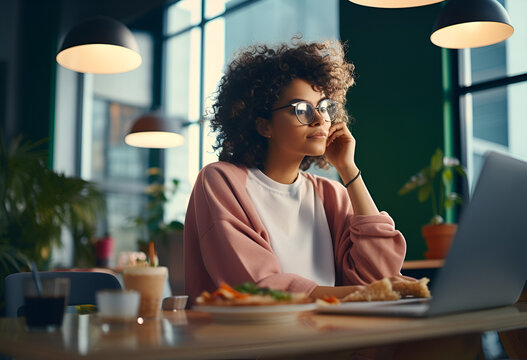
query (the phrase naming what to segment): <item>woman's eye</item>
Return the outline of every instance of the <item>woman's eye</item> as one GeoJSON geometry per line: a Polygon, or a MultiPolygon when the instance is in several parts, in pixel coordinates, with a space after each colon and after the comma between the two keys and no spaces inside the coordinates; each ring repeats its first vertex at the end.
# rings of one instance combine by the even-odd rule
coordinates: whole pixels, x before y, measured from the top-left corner
{"type": "Polygon", "coordinates": [[[296,106],[296,113],[300,115],[302,115],[306,113],[308,109],[308,107],[305,103],[301,103],[296,106]]]}

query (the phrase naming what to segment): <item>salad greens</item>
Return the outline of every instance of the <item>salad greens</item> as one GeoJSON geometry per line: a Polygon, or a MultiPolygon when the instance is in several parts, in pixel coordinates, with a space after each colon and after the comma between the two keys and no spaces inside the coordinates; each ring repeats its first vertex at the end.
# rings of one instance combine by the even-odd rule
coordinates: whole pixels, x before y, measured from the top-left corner
{"type": "Polygon", "coordinates": [[[265,288],[260,288],[255,284],[251,282],[246,282],[235,287],[235,290],[241,293],[246,293],[254,295],[268,295],[272,297],[277,300],[291,300],[291,294],[287,292],[265,288]]]}

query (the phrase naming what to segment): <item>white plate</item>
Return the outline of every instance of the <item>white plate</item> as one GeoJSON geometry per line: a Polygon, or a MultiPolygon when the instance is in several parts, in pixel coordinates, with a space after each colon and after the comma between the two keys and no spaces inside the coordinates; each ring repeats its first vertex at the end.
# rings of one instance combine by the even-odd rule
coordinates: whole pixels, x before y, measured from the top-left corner
{"type": "Polygon", "coordinates": [[[273,305],[271,306],[216,306],[198,305],[193,307],[193,310],[206,312],[210,314],[216,322],[233,322],[246,323],[251,322],[274,323],[281,323],[295,320],[300,312],[313,310],[317,308],[316,303],[309,303],[307,304],[273,305]]]}
{"type": "Polygon", "coordinates": [[[317,311],[323,313],[331,313],[352,312],[371,309],[371,308],[391,305],[404,304],[417,304],[429,302],[430,298],[405,298],[403,299],[387,301],[367,301],[349,302],[345,302],[335,305],[322,305],[318,306],[317,311]]]}

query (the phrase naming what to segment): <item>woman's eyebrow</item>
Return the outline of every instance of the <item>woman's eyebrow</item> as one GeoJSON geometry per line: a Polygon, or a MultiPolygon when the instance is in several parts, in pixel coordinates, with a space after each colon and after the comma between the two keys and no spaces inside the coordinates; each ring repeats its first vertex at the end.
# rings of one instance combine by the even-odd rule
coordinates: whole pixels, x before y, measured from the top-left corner
{"type": "Polygon", "coordinates": [[[319,104],[322,100],[329,99],[326,97],[322,97],[322,98],[318,100],[317,104],[315,105],[310,101],[306,99],[299,98],[295,98],[288,101],[287,104],[293,104],[295,103],[304,101],[310,103],[310,104],[315,106],[319,104]]]}
{"type": "Polygon", "coordinates": [[[299,98],[295,98],[290,100],[286,103],[289,104],[293,104],[295,103],[304,101],[308,102],[310,102],[305,99],[299,98]]]}

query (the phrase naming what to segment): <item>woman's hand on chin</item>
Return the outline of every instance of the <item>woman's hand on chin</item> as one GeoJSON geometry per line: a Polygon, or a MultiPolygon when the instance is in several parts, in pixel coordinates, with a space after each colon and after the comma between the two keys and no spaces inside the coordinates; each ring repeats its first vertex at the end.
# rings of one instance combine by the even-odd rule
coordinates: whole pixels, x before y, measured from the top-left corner
{"type": "Polygon", "coordinates": [[[356,142],[350,131],[344,122],[338,122],[333,124],[332,124],[329,130],[326,146],[325,157],[338,172],[341,173],[341,169],[356,169],[354,158],[356,142]]]}

